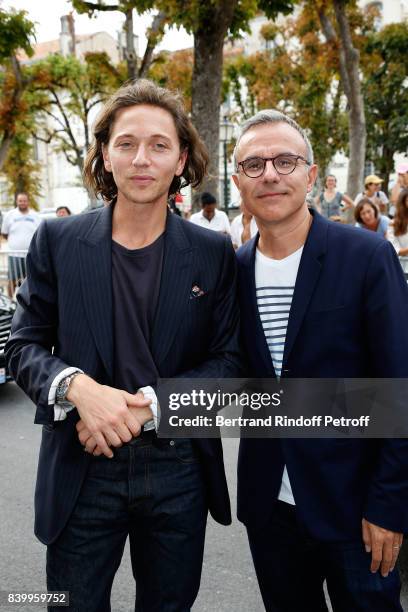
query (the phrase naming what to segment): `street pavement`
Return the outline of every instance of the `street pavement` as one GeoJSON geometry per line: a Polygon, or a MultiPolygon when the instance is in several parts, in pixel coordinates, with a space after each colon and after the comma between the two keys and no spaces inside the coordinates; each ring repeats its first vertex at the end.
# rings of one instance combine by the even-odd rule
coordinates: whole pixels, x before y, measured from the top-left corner
{"type": "MultiPolygon", "coordinates": [[[[40,591],[45,590],[45,547],[33,536],[33,505],[34,487],[41,427],[33,424],[34,406],[13,382],[0,387],[0,427],[1,435],[0,452],[1,484],[0,507],[0,540],[1,544],[0,565],[0,590],[40,591]]],[[[245,531],[240,523],[235,518],[232,526],[227,528],[216,524],[210,517],[208,525],[201,588],[192,612],[263,612],[263,607],[250,557],[245,531]]],[[[129,551],[127,546],[123,560],[114,582],[112,594],[112,612],[131,612],[134,608],[135,589],[129,559],[129,551]]],[[[237,439],[224,440],[224,449],[227,474],[232,500],[233,512],[235,507],[237,439]]],[[[44,609],[38,606],[18,605],[8,606],[0,605],[1,612],[21,612],[44,609]]],[[[408,597],[404,598],[408,610],[408,597]]]]}

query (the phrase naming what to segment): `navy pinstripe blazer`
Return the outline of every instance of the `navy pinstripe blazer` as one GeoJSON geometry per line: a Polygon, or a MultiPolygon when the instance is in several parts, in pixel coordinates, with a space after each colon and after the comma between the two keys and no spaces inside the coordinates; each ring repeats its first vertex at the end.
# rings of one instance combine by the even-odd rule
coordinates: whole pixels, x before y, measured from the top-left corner
{"type": "MultiPolygon", "coordinates": [[[[35,499],[35,533],[44,544],[54,541],[62,530],[73,508],[91,458],[84,452],[78,440],[75,425],[79,417],[76,411],[71,412],[65,422],[53,423],[53,406],[47,405],[50,386],[56,375],[67,366],[76,366],[102,384],[112,385],[113,367],[112,295],[111,260],[112,206],[103,209],[70,218],[46,220],[39,227],[32,241],[27,258],[28,275],[17,296],[18,303],[6,352],[9,370],[19,386],[27,393],[37,406],[35,422],[43,425],[35,499]]],[[[161,377],[235,377],[239,375],[240,362],[238,340],[239,316],[236,295],[236,267],[234,253],[229,238],[194,225],[168,213],[160,291],[152,336],[152,354],[161,377]],[[196,299],[189,299],[191,288],[196,284],[206,293],[196,299]]],[[[220,440],[195,440],[201,458],[207,486],[210,511],[217,521],[227,525],[231,521],[230,508],[220,440]]]]}

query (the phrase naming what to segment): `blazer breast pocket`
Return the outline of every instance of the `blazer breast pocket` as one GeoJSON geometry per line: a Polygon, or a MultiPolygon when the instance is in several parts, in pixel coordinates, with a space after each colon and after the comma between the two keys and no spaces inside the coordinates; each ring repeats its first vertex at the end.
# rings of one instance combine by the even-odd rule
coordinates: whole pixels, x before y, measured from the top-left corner
{"type": "Polygon", "coordinates": [[[343,305],[339,305],[337,306],[307,311],[305,316],[305,320],[312,321],[321,321],[321,322],[334,320],[341,319],[345,317],[352,316],[353,312],[356,312],[356,307],[343,305]]]}
{"type": "Polygon", "coordinates": [[[323,310],[310,311],[305,315],[302,326],[305,332],[310,333],[317,338],[319,338],[321,343],[327,340],[335,338],[340,341],[341,338],[350,338],[358,335],[361,328],[361,310],[354,306],[350,305],[323,310]]]}
{"type": "Polygon", "coordinates": [[[196,297],[189,296],[188,305],[192,308],[199,308],[200,306],[207,305],[210,300],[211,294],[212,293],[208,292],[204,294],[196,297]]]}

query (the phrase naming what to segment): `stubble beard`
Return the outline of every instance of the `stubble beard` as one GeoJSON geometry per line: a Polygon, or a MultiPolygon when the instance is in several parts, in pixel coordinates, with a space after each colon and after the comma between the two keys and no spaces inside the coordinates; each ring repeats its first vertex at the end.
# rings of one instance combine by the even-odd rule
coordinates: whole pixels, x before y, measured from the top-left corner
{"type": "Polygon", "coordinates": [[[134,205],[152,205],[162,200],[167,200],[168,194],[168,190],[156,188],[158,189],[148,189],[145,194],[142,192],[136,193],[132,190],[128,189],[121,191],[122,196],[130,203],[134,205]]]}

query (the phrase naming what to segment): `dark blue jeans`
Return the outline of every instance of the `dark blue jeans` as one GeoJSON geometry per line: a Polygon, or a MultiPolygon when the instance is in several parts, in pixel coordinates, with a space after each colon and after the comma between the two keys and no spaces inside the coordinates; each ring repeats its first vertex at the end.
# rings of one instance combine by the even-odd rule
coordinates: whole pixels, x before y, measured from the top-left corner
{"type": "Polygon", "coordinates": [[[111,588],[115,574],[120,564],[126,540],[129,534],[133,574],[136,582],[136,596],[135,611],[140,612],[188,612],[197,596],[200,582],[207,512],[207,506],[200,464],[189,440],[158,440],[152,435],[136,439],[116,451],[113,460],[102,457],[92,458],[90,467],[72,516],[57,541],[47,548],[47,586],[49,590],[65,590],[70,592],[70,610],[77,612],[109,612],[111,588]]]}
{"type": "Polygon", "coordinates": [[[305,535],[304,530],[298,526],[295,508],[285,503],[278,501],[268,524],[260,529],[254,528],[248,530],[249,541],[255,568],[266,612],[298,612],[302,611],[327,612],[322,582],[326,579],[331,602],[334,612],[404,612],[399,602],[400,584],[397,569],[384,578],[378,573],[372,574],[370,570],[371,554],[366,553],[362,540],[346,542],[330,543],[315,541],[305,535]]]}

